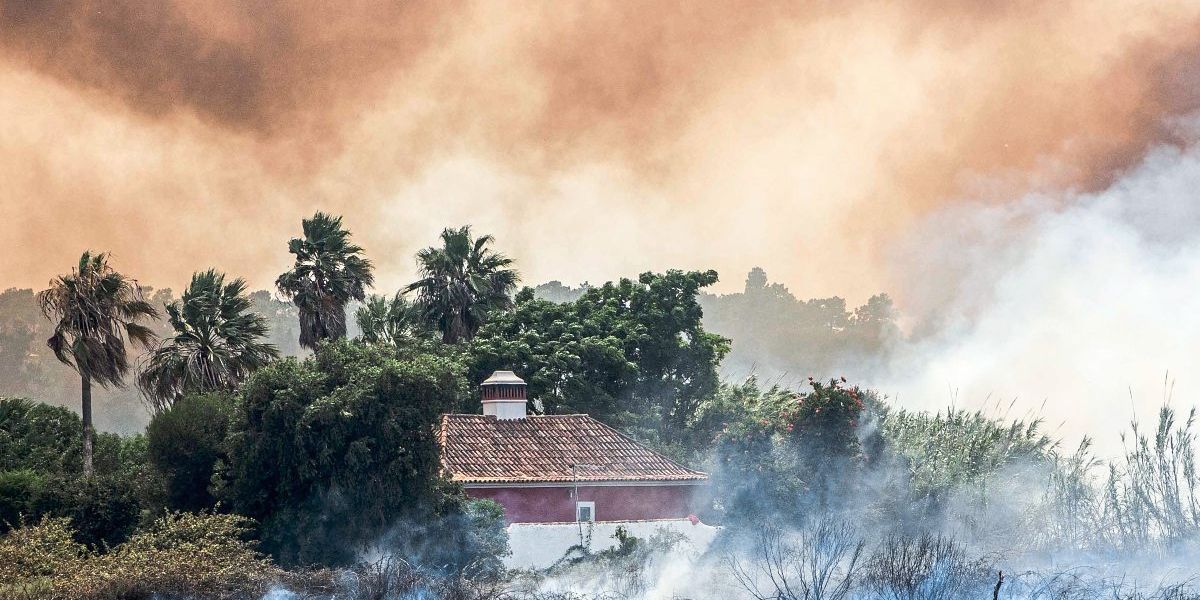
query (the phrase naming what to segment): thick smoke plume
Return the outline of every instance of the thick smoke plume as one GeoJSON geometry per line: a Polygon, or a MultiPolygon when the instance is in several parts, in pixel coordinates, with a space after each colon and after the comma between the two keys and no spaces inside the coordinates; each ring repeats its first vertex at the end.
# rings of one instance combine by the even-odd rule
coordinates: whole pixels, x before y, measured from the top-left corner
{"type": "Polygon", "coordinates": [[[1197,108],[1200,7],[1193,3],[1019,2],[998,7],[972,2],[816,2],[785,7],[728,2],[559,3],[519,7],[506,3],[217,3],[62,1],[0,3],[0,111],[8,118],[0,133],[0,231],[7,243],[0,279],[11,285],[40,286],[85,247],[113,250],[122,268],[158,285],[180,285],[192,270],[217,265],[265,287],[288,260],[282,243],[316,207],[343,213],[380,266],[384,287],[407,281],[413,252],[445,225],[467,222],[494,233],[521,263],[529,280],[598,280],[667,266],[712,266],[729,275],[758,263],[802,294],[865,294],[889,287],[904,299],[906,281],[885,281],[884,248],[925,213],[975,193],[982,178],[995,205],[1035,188],[1100,189],[1154,144],[1174,140],[1163,119],[1197,108]]]}
{"type": "Polygon", "coordinates": [[[1189,306],[1197,275],[1194,150],[1186,149],[1195,136],[1180,117],[1200,109],[1200,3],[1021,2],[998,5],[966,1],[816,2],[787,6],[730,2],[553,3],[534,6],[486,2],[304,3],[0,1],[0,235],[6,241],[0,283],[39,288],[87,248],[113,251],[118,268],[154,286],[180,288],[193,270],[215,266],[266,288],[290,261],[284,243],[316,208],[342,214],[378,266],[384,291],[411,281],[413,251],[431,242],[442,226],[472,223],[517,259],[527,280],[600,281],[649,269],[717,267],[733,290],[749,265],[761,265],[799,295],[847,295],[853,303],[883,289],[894,296],[917,340],[891,372],[871,382],[934,408],[956,396],[964,404],[1021,396],[1020,411],[1045,405],[1052,424],[1070,417],[1072,431],[1111,431],[1106,414],[1128,415],[1130,385],[1140,406],[1156,404],[1163,372],[1173,369],[1191,400],[1196,363],[1186,344],[1200,333],[1189,306]]]}
{"type": "MultiPolygon", "coordinates": [[[[1100,451],[1110,455],[1120,448],[1116,425],[1132,415],[1151,421],[1158,406],[1171,399],[1181,411],[1200,400],[1200,361],[1194,347],[1200,336],[1200,319],[1195,310],[1200,267],[1200,143],[1183,147],[1159,147],[1109,187],[1096,193],[1033,194],[1003,205],[964,203],[928,216],[894,252],[897,270],[913,277],[908,288],[911,305],[929,312],[910,315],[923,324],[913,340],[896,351],[891,371],[880,378],[881,388],[900,394],[903,405],[936,410],[954,402],[969,409],[995,403],[1004,411],[1044,416],[1050,429],[1074,443],[1085,434],[1096,436],[1100,451]]],[[[1195,135],[1195,119],[1179,123],[1181,135],[1195,135]]]]}

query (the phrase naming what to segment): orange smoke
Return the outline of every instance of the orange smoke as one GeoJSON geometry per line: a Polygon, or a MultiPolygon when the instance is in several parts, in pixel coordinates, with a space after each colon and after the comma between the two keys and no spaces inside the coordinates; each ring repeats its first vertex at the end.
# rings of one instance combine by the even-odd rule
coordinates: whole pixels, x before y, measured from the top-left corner
{"type": "Polygon", "coordinates": [[[0,1],[0,182],[0,234],[7,242],[0,284],[39,287],[87,247],[114,251],[118,267],[154,285],[180,287],[192,271],[214,265],[265,286],[289,263],[285,245],[301,217],[319,208],[343,214],[380,269],[380,287],[394,290],[412,275],[412,254],[444,226],[472,222],[518,259],[527,280],[597,281],[650,269],[714,266],[734,288],[750,265],[760,265],[800,294],[863,295],[886,287],[903,294],[903,282],[887,281],[880,267],[890,241],[922,214],[968,196],[1006,202],[1031,189],[1102,186],[1156,143],[1172,143],[1167,121],[1200,108],[1200,7],[1196,2],[1016,2],[997,7],[971,1],[819,2],[787,7],[735,2],[545,3],[316,3],[50,2],[0,1]]]}

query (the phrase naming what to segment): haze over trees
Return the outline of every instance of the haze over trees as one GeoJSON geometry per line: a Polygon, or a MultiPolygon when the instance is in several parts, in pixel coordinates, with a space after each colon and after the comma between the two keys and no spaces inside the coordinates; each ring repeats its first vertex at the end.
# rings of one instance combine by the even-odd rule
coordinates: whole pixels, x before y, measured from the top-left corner
{"type": "MultiPolygon", "coordinates": [[[[306,239],[293,241],[298,267],[280,278],[297,282],[294,308],[213,271],[198,272],[178,302],[165,290],[152,295],[90,253],[42,295],[43,325],[32,292],[0,293],[0,306],[23,318],[0,322],[0,352],[25,352],[20,361],[0,361],[0,373],[26,377],[43,366],[31,345],[53,324],[49,353],[108,384],[120,385],[134,364],[127,343],[150,340],[157,303],[169,307],[164,341],[143,364],[144,388],[162,403],[143,434],[98,433],[71,410],[24,399],[0,398],[0,591],[52,598],[259,597],[276,585],[299,587],[315,597],[496,597],[496,590],[522,582],[511,597],[544,598],[543,582],[569,576],[631,597],[648,590],[647,578],[674,544],[668,535],[642,540],[622,532],[610,551],[581,550],[543,574],[506,573],[501,560],[509,550],[502,507],[490,501],[472,501],[441,473],[436,425],[445,411],[479,411],[478,383],[494,369],[514,369],[529,382],[532,410],[549,414],[583,411],[713,476],[698,519],[724,526],[717,541],[688,575],[705,594],[736,595],[735,584],[755,598],[834,597],[849,599],[999,597],[1003,585],[1017,597],[1144,598],[1119,579],[1038,570],[1045,555],[1098,556],[1116,565],[1131,556],[1170,559],[1200,540],[1194,413],[1180,420],[1168,405],[1150,432],[1133,425],[1126,455],[1104,462],[1085,443],[1072,453],[1062,452],[1037,421],[1009,420],[953,409],[934,414],[896,410],[884,397],[841,378],[809,377],[801,389],[754,377],[721,381],[720,368],[739,344],[710,329],[710,321],[751,337],[777,330],[840,356],[885,353],[897,333],[890,301],[881,294],[851,312],[840,298],[800,301],[756,268],[741,294],[707,295],[716,272],[669,270],[577,289],[547,285],[557,301],[542,299],[532,287],[515,292],[516,274],[489,236],[472,237],[468,228],[447,229],[441,247],[422,251],[430,267],[410,288],[419,298],[366,296],[370,266],[337,217],[319,214],[305,223],[306,239]],[[301,345],[316,347],[303,358],[273,356],[274,342],[299,353],[301,345]],[[356,298],[359,334],[351,339],[345,313],[356,298]],[[993,575],[1012,563],[1025,569],[1006,580],[993,575]]],[[[753,350],[828,365],[837,359],[764,346],[753,350]]],[[[1186,582],[1161,588],[1155,598],[1194,597],[1186,582]]]]}

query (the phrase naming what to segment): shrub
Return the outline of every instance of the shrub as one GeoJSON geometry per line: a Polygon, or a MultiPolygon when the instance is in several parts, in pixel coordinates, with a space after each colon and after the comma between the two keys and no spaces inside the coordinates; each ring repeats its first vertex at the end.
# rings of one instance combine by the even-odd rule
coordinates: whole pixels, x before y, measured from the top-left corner
{"type": "Polygon", "coordinates": [[[97,476],[89,478],[66,476],[57,476],[48,478],[38,494],[32,499],[33,508],[30,512],[30,517],[51,516],[69,518],[77,541],[99,552],[123,542],[133,533],[141,518],[142,505],[133,488],[127,481],[113,476],[97,476]]]}
{"type": "Polygon", "coordinates": [[[774,388],[759,393],[753,381],[737,393],[747,401],[744,410],[717,435],[713,472],[716,499],[731,520],[742,520],[751,523],[776,515],[800,515],[808,512],[834,510],[846,490],[852,488],[862,457],[857,428],[866,400],[871,400],[871,393],[835,380],[825,384],[810,379],[811,391],[799,395],[774,388]]]}
{"type": "Polygon", "coordinates": [[[0,532],[6,531],[18,525],[22,518],[34,517],[36,510],[34,499],[41,495],[45,485],[45,477],[39,473],[28,469],[0,472],[0,532]]]}
{"type": "Polygon", "coordinates": [[[840,600],[848,599],[861,569],[861,560],[864,544],[849,524],[823,520],[797,532],[789,532],[774,526],[760,527],[750,549],[744,552],[729,552],[726,561],[736,581],[756,600],[781,599],[805,599],[840,600]]]}
{"type": "Polygon", "coordinates": [[[215,464],[224,457],[222,447],[226,436],[234,399],[223,394],[204,394],[184,397],[165,410],[154,416],[147,429],[147,459],[162,476],[165,487],[166,503],[170,509],[195,511],[211,508],[216,502],[210,490],[215,464]]]}
{"type": "Polygon", "coordinates": [[[988,573],[980,565],[969,562],[963,549],[948,538],[924,534],[917,536],[894,535],[887,538],[869,560],[864,575],[864,586],[873,598],[884,600],[952,600],[971,596],[977,593],[988,573]]]}
{"type": "Polygon", "coordinates": [[[222,493],[234,510],[260,521],[263,544],[282,564],[351,565],[360,553],[377,547],[381,537],[403,524],[451,523],[445,518],[460,513],[462,504],[443,484],[436,429],[441,414],[466,394],[463,365],[453,358],[431,355],[406,356],[403,349],[380,345],[370,346],[343,340],[323,343],[311,360],[281,360],[256,372],[246,384],[229,435],[229,464],[222,493]]]}
{"type": "Polygon", "coordinates": [[[173,513],[156,520],[151,527],[103,555],[94,553],[73,540],[74,534],[66,519],[44,519],[36,525],[18,528],[0,538],[0,596],[13,599],[80,600],[138,600],[163,596],[220,600],[260,596],[281,573],[245,539],[250,523],[241,517],[226,515],[173,513]]]}

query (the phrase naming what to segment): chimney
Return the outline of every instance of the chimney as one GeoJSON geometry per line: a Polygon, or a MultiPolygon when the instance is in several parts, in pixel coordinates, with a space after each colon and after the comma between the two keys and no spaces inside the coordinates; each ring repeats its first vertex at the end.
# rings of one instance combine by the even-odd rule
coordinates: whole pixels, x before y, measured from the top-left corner
{"type": "Polygon", "coordinates": [[[525,418],[527,411],[526,383],[511,371],[495,371],[490,377],[481,384],[481,390],[483,409],[483,414],[497,417],[499,419],[520,419],[525,418]]]}

